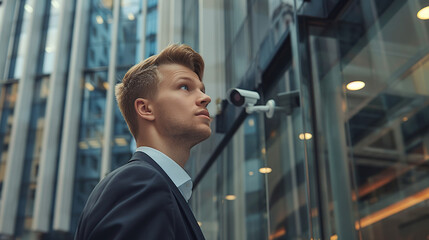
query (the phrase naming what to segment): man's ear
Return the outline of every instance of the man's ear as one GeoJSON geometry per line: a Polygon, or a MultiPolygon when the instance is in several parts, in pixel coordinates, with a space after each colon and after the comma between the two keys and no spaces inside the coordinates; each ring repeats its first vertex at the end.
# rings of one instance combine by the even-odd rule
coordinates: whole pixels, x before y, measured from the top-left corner
{"type": "Polygon", "coordinates": [[[154,113],[153,115],[152,107],[149,100],[141,98],[137,98],[134,103],[135,110],[138,116],[144,119],[149,121],[153,121],[155,118],[154,113]]]}

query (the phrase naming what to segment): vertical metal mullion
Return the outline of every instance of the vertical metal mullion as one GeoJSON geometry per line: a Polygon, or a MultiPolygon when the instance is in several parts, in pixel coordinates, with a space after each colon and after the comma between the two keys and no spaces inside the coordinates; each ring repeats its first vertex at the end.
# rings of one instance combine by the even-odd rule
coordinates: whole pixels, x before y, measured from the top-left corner
{"type": "Polygon", "coordinates": [[[120,16],[120,0],[114,0],[113,7],[113,26],[111,36],[112,41],[111,42],[110,50],[111,50],[108,73],[108,89],[106,99],[106,109],[104,129],[104,137],[102,153],[101,169],[100,178],[101,180],[111,169],[111,162],[112,158],[111,153],[113,133],[114,127],[113,129],[114,115],[114,94],[116,81],[115,77],[116,73],[116,65],[117,57],[119,24],[120,16]]]}

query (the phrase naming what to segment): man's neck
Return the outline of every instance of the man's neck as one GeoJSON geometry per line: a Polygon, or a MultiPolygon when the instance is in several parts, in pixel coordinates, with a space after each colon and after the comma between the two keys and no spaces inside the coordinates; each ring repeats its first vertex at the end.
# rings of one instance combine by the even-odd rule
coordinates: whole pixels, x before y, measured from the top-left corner
{"type": "Polygon", "coordinates": [[[182,146],[182,144],[179,144],[175,141],[171,142],[165,141],[161,141],[157,140],[159,141],[137,141],[137,147],[144,146],[153,148],[163,153],[172,159],[183,168],[184,168],[185,165],[189,158],[190,153],[190,149],[191,148],[182,146]]]}

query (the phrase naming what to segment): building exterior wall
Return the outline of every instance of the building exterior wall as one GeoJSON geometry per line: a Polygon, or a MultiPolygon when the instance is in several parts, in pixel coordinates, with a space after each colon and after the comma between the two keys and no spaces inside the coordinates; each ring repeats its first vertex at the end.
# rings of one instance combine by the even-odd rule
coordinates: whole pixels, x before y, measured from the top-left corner
{"type": "Polygon", "coordinates": [[[428,144],[429,20],[417,18],[417,11],[429,5],[421,0],[394,1],[378,0],[283,1],[225,0],[89,0],[2,0],[0,6],[0,239],[72,239],[79,216],[92,189],[107,173],[126,163],[136,147],[114,99],[114,86],[131,66],[152,55],[171,43],[186,43],[201,53],[205,61],[204,85],[213,102],[207,107],[212,117],[212,137],[193,148],[186,169],[194,180],[194,189],[190,204],[207,239],[427,239],[429,186],[427,162],[428,144]],[[236,87],[256,91],[262,96],[257,104],[264,104],[271,99],[275,100],[277,108],[272,119],[261,113],[249,113],[226,102],[227,90],[236,87]],[[353,83],[362,87],[353,89],[353,83]]]}

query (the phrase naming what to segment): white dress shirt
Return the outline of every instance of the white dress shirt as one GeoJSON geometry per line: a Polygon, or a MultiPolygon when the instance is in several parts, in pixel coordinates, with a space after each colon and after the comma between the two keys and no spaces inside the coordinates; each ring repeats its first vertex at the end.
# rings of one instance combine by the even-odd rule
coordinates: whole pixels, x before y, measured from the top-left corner
{"type": "Polygon", "coordinates": [[[142,152],[146,154],[150,157],[163,169],[173,182],[177,186],[185,200],[188,202],[192,194],[192,182],[190,177],[186,171],[172,159],[163,153],[153,148],[149,147],[142,146],[137,148],[136,151],[142,152]]]}

